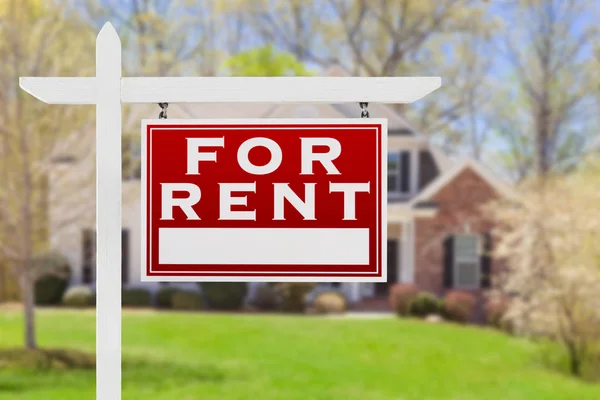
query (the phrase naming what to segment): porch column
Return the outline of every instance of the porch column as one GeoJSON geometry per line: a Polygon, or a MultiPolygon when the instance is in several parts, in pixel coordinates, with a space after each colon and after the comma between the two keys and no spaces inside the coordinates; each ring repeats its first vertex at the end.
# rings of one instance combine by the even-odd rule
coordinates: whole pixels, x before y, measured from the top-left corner
{"type": "Polygon", "coordinates": [[[349,299],[352,303],[356,302],[360,300],[360,283],[358,282],[351,282],[347,284],[349,285],[349,299]]]}

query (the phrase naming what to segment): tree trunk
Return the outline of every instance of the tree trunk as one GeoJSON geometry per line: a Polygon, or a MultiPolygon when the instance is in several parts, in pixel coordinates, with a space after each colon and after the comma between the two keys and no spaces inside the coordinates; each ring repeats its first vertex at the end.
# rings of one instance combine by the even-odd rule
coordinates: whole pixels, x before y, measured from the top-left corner
{"type": "Polygon", "coordinates": [[[570,371],[573,376],[580,376],[581,372],[581,358],[574,343],[568,342],[566,344],[569,356],[570,371]]]}
{"type": "Polygon", "coordinates": [[[570,364],[570,368],[572,375],[576,376],[580,376],[581,372],[581,363],[578,357],[572,355],[571,357],[570,364]]]}
{"type": "Polygon", "coordinates": [[[29,265],[24,265],[21,274],[21,287],[24,311],[25,327],[25,344],[27,349],[36,349],[37,347],[35,331],[35,299],[34,286],[30,274],[29,265]]]}

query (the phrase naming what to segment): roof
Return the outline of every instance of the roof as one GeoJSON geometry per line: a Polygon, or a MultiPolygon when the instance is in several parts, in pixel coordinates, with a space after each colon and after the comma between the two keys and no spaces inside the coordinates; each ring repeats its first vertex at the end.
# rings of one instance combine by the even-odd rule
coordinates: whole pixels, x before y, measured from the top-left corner
{"type": "MultiPolygon", "coordinates": [[[[167,114],[169,118],[192,119],[279,118],[359,118],[361,109],[358,104],[275,104],[253,103],[251,104],[173,104],[169,105],[167,114]]],[[[96,137],[93,133],[94,125],[90,124],[85,132],[74,132],[62,145],[55,148],[53,159],[67,159],[87,153],[94,143],[96,137]]],[[[139,132],[141,119],[157,118],[160,111],[159,105],[145,104],[134,104],[125,106],[123,114],[123,134],[139,132]]],[[[389,107],[383,104],[370,104],[368,108],[372,118],[388,118],[388,134],[393,135],[420,135],[397,113],[389,107]]]]}
{"type": "Polygon", "coordinates": [[[428,185],[415,197],[410,202],[410,207],[417,207],[424,204],[430,204],[431,198],[447,185],[453,181],[460,173],[469,168],[476,173],[501,195],[508,198],[515,198],[516,194],[511,185],[488,170],[479,162],[471,158],[466,158],[441,174],[428,185]]]}

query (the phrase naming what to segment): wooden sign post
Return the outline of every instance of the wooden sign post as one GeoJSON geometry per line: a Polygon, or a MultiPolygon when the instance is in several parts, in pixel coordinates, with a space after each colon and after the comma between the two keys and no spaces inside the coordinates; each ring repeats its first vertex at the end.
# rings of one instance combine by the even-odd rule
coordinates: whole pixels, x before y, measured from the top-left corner
{"type": "Polygon", "coordinates": [[[106,23],[98,35],[96,45],[96,77],[82,78],[54,78],[20,77],[21,88],[40,100],[50,104],[96,104],[96,151],[97,173],[96,207],[97,253],[96,302],[97,400],[121,400],[121,174],[121,123],[123,103],[250,103],[254,102],[273,103],[357,103],[361,102],[398,103],[410,103],[420,99],[441,86],[440,77],[401,77],[387,78],[339,77],[265,77],[255,78],[235,77],[133,78],[121,76],[121,42],[111,23],[106,23]]]}

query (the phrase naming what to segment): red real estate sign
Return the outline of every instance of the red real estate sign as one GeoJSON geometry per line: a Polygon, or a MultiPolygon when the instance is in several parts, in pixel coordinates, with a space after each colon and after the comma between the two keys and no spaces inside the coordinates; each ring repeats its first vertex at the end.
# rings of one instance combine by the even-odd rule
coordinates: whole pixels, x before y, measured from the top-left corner
{"type": "Polygon", "coordinates": [[[142,281],[306,281],[339,282],[344,281],[381,282],[386,280],[387,120],[377,119],[322,120],[271,120],[146,120],[142,125],[142,281]]]}

